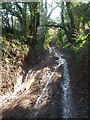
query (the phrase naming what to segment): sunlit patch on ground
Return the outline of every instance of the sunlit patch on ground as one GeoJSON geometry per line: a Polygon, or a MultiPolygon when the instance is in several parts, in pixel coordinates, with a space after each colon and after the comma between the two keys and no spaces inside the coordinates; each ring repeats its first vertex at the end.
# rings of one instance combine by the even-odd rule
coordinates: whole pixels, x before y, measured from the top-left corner
{"type": "MultiPolygon", "coordinates": [[[[28,89],[23,91],[23,92],[16,95],[16,99],[12,97],[12,99],[7,100],[7,102],[3,104],[3,108],[2,108],[4,115],[5,116],[9,116],[9,114],[12,118],[12,116],[16,117],[18,116],[31,118],[34,117],[45,117],[45,113],[48,116],[53,118],[57,116],[58,117],[64,117],[64,115],[68,116],[69,118],[71,115],[72,114],[68,112],[72,109],[71,108],[69,109],[71,106],[72,99],[70,98],[69,93],[70,91],[68,90],[69,86],[69,82],[67,81],[68,75],[65,73],[68,73],[67,69],[67,63],[64,67],[64,65],[62,61],[57,62],[50,60],[51,64],[51,66],[48,65],[48,61],[44,66],[39,69],[35,69],[29,72],[28,71],[28,76],[26,80],[28,80],[29,81],[25,81],[27,87],[27,83],[30,82],[28,89]],[[9,113],[7,110],[7,109],[11,109],[12,112],[9,113]],[[20,113],[20,116],[19,114],[17,111],[21,112],[20,113]],[[22,114],[22,113],[27,113],[23,115],[22,114]],[[64,68],[64,69],[61,68],[65,67],[64,68]],[[63,90],[60,89],[64,88],[63,89],[63,90]],[[17,114],[17,116],[14,115],[17,114]],[[61,84],[62,82],[62,86],[61,84]],[[62,105],[62,109],[61,107],[62,105]],[[68,99],[69,98],[71,99],[68,99]],[[70,102],[67,102],[68,101],[70,102]]],[[[64,58],[60,58],[60,60],[62,59],[64,58]]]]}

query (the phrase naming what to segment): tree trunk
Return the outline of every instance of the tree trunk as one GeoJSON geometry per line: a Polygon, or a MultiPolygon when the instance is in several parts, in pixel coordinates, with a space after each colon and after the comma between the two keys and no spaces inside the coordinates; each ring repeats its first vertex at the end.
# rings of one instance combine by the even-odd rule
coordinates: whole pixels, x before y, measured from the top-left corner
{"type": "Polygon", "coordinates": [[[75,41],[74,42],[73,37],[75,39],[75,34],[74,36],[75,32],[75,26],[74,17],[71,10],[70,11],[71,2],[66,2],[66,5],[68,13],[71,23],[71,29],[69,31],[69,35],[67,36],[70,43],[74,44],[75,41]]]}
{"type": "Polygon", "coordinates": [[[30,33],[30,37],[29,41],[30,39],[30,44],[29,44],[31,48],[32,52],[33,50],[33,56],[34,54],[35,58],[37,58],[37,54],[35,46],[36,46],[37,38],[37,20],[36,22],[37,18],[36,20],[37,15],[36,17],[37,13],[37,1],[36,3],[32,3],[31,10],[32,14],[31,12],[31,19],[29,27],[30,33]]]}
{"type": "Polygon", "coordinates": [[[62,2],[61,7],[61,20],[63,24],[64,22],[64,2],[62,2]]]}

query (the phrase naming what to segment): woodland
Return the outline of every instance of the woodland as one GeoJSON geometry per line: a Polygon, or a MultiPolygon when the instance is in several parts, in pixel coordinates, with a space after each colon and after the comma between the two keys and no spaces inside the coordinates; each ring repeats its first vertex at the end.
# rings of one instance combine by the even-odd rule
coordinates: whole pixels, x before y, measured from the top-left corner
{"type": "Polygon", "coordinates": [[[2,64],[3,68],[6,64],[21,65],[22,67],[24,62],[26,63],[30,61],[31,67],[39,62],[40,62],[39,55],[48,50],[49,46],[55,46],[60,47],[63,49],[68,49],[73,52],[71,53],[75,56],[76,56],[77,60],[83,68],[83,74],[87,74],[86,70],[88,66],[89,54],[89,36],[90,28],[89,30],[90,24],[90,2],[86,3],[78,2],[60,2],[62,3],[57,2],[55,7],[53,7],[53,2],[49,5],[48,6],[47,0],[45,0],[45,2],[41,1],[37,2],[29,2],[31,3],[25,2],[20,2],[22,3],[16,2],[3,2],[2,5],[2,64]],[[60,7],[61,9],[60,18],[61,18],[58,23],[55,21],[53,21],[50,17],[52,13],[56,7],[60,7]],[[48,13],[48,7],[52,10],[48,13]]]}
{"type": "Polygon", "coordinates": [[[2,71],[2,79],[3,85],[2,83],[1,90],[2,94],[5,94],[8,90],[13,91],[13,87],[15,82],[16,82],[16,78],[18,74],[23,75],[23,79],[24,79],[30,69],[34,69],[32,68],[37,65],[46,59],[47,58],[45,58],[48,53],[50,47],[54,47],[63,51],[70,53],[72,57],[76,60],[79,71],[79,76],[82,81],[82,82],[86,80],[88,85],[90,83],[89,76],[89,71],[90,49],[90,2],[84,1],[86,2],[56,2],[54,7],[54,3],[48,4],[48,1],[39,0],[38,2],[2,2],[2,39],[0,43],[2,47],[1,48],[1,59],[2,57],[0,71],[2,71]],[[53,12],[57,7],[60,9],[59,20],[52,20],[51,16],[53,12]]]}

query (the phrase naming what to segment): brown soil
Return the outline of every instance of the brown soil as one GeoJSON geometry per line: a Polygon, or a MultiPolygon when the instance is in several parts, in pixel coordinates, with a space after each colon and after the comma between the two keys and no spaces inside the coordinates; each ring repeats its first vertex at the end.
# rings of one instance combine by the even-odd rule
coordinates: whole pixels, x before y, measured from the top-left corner
{"type": "MultiPolygon", "coordinates": [[[[13,101],[4,105],[2,109],[3,120],[8,118],[8,119],[12,120],[16,118],[34,118],[32,117],[43,118],[62,118],[62,109],[61,96],[62,92],[61,87],[60,87],[63,76],[62,73],[62,67],[59,67],[58,71],[56,73],[53,77],[53,80],[51,84],[50,85],[50,92],[51,90],[50,96],[46,103],[39,109],[34,108],[34,106],[38,97],[40,96],[47,80],[44,82],[43,86],[40,85],[40,81],[43,73],[44,75],[45,73],[44,69],[46,68],[46,71],[48,67],[49,68],[48,71],[53,71],[52,66],[56,65],[55,64],[55,60],[54,58],[47,55],[46,59],[44,60],[39,64],[34,67],[34,69],[35,71],[40,70],[40,72],[37,76],[35,81],[29,90],[21,95],[19,99],[13,101]],[[39,111],[37,115],[35,116],[35,114],[38,110],[39,111]],[[58,74],[59,72],[59,76],[58,74]]],[[[75,58],[68,52],[64,51],[58,49],[58,53],[63,55],[66,59],[68,63],[69,72],[71,80],[72,97],[73,103],[72,107],[73,109],[73,118],[87,118],[88,116],[88,98],[87,85],[87,81],[80,79],[80,77],[78,65],[75,58]]]]}

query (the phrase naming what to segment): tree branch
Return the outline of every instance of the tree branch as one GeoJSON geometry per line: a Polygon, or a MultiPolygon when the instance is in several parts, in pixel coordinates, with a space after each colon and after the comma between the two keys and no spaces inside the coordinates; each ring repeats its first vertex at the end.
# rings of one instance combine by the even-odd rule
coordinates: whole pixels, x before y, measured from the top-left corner
{"type": "Polygon", "coordinates": [[[47,18],[49,19],[53,11],[53,10],[57,8],[57,6],[53,8],[52,9],[48,15],[47,18]]]}
{"type": "Polygon", "coordinates": [[[46,24],[44,25],[39,25],[41,26],[54,27],[58,28],[59,27],[65,30],[66,32],[67,30],[65,27],[58,24],[57,25],[53,24],[46,24]]]}
{"type": "Polygon", "coordinates": [[[23,11],[20,5],[16,2],[17,3],[15,3],[17,7],[23,16],[23,11]]]}

